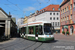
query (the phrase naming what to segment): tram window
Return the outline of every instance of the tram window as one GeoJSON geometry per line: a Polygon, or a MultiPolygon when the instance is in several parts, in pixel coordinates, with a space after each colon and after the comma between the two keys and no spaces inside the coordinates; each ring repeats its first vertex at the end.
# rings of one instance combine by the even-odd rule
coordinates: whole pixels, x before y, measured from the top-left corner
{"type": "Polygon", "coordinates": [[[42,28],[42,26],[39,26],[39,35],[43,35],[42,28]]]}
{"type": "Polygon", "coordinates": [[[33,29],[34,31],[34,27],[29,27],[29,34],[34,34],[33,29]]]}
{"type": "Polygon", "coordinates": [[[25,36],[26,32],[26,27],[22,27],[24,28],[21,28],[21,34],[22,32],[25,36]]]}
{"type": "Polygon", "coordinates": [[[38,38],[38,26],[35,26],[35,34],[38,38]]]}
{"type": "Polygon", "coordinates": [[[38,26],[35,27],[36,31],[37,33],[38,31],[38,26]]]}
{"type": "Polygon", "coordinates": [[[25,36],[26,32],[26,27],[25,26],[23,31],[25,36]]]}

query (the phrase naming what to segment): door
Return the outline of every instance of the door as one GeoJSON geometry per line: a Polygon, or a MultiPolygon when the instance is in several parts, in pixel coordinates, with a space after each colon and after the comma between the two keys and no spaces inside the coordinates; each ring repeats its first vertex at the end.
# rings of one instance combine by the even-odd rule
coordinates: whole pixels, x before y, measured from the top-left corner
{"type": "Polygon", "coordinates": [[[70,35],[74,34],[73,33],[73,26],[71,26],[70,29],[70,35]]]}
{"type": "Polygon", "coordinates": [[[39,33],[38,26],[35,26],[35,39],[38,40],[38,35],[39,33]]]}

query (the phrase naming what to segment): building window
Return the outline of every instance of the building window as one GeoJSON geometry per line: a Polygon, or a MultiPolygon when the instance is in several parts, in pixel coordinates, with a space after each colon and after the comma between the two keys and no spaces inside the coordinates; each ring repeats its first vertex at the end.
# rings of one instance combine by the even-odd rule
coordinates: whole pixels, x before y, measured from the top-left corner
{"type": "Polygon", "coordinates": [[[52,17],[50,17],[50,20],[52,20],[52,17]]]}
{"type": "Polygon", "coordinates": [[[57,19],[58,20],[59,20],[58,16],[57,19]]]}
{"type": "Polygon", "coordinates": [[[52,13],[49,14],[52,15],[52,13]]]}
{"type": "Polygon", "coordinates": [[[42,14],[42,11],[41,12],[42,14]]]}
{"type": "Polygon", "coordinates": [[[55,15],[55,13],[52,14],[55,15]]]}
{"type": "Polygon", "coordinates": [[[70,9],[72,9],[72,5],[71,3],[70,9]]]}
{"type": "Polygon", "coordinates": [[[64,22],[64,18],[63,16],[63,20],[64,22]]]}
{"type": "Polygon", "coordinates": [[[60,10],[60,8],[57,9],[60,10]]]}
{"type": "Polygon", "coordinates": [[[53,10],[55,10],[54,7],[53,10]]]}
{"type": "Polygon", "coordinates": [[[75,1],[74,3],[74,8],[75,6],[75,1]]]}
{"type": "Polygon", "coordinates": [[[61,21],[62,23],[62,19],[61,17],[61,21]]]}
{"type": "Polygon", "coordinates": [[[43,13],[45,10],[44,8],[43,13]]]}
{"type": "Polygon", "coordinates": [[[57,26],[57,22],[55,22],[55,26],[57,26]]]}
{"type": "Polygon", "coordinates": [[[62,15],[62,11],[61,9],[61,13],[62,15]]]}
{"type": "Polygon", "coordinates": [[[60,22],[58,22],[58,26],[60,26],[60,22]]]}
{"type": "Polygon", "coordinates": [[[68,8],[67,6],[67,10],[68,12],[68,8]]]}
{"type": "Polygon", "coordinates": [[[71,13],[70,19],[72,19],[72,15],[71,13]]]}
{"type": "Polygon", "coordinates": [[[53,21],[53,25],[54,27],[54,23],[53,21]]]}
{"type": "Polygon", "coordinates": [[[52,19],[55,20],[55,17],[52,19]]]}
{"type": "Polygon", "coordinates": [[[66,18],[65,16],[65,20],[66,22],[66,18]]]}
{"type": "Polygon", "coordinates": [[[65,11],[66,13],[66,9],[65,7],[65,11]]]}
{"type": "Polygon", "coordinates": [[[53,27],[53,23],[51,21],[51,23],[53,27]]]}
{"type": "Polygon", "coordinates": [[[64,10],[63,8],[63,12],[64,14],[64,10]]]}
{"type": "Polygon", "coordinates": [[[69,17],[67,15],[67,20],[69,20],[69,17]]]}
{"type": "Polygon", "coordinates": [[[59,13],[56,14],[59,15],[59,13]]]}

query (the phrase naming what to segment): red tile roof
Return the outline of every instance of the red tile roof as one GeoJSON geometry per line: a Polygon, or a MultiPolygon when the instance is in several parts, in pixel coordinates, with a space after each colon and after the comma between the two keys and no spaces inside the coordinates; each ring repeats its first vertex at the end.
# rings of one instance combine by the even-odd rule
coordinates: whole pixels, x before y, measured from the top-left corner
{"type": "Polygon", "coordinates": [[[46,11],[60,11],[59,9],[59,5],[52,5],[54,4],[50,5],[44,8],[39,11],[36,12],[39,13],[34,16],[36,16],[46,11]],[[54,7],[54,10],[53,9],[54,7]],[[43,12],[43,10],[44,10],[44,11],[43,12]]]}
{"type": "Polygon", "coordinates": [[[61,11],[57,9],[59,9],[59,5],[50,5],[46,7],[39,11],[41,11],[45,9],[45,11],[61,11]],[[53,10],[54,7],[55,10],[53,10]]]}

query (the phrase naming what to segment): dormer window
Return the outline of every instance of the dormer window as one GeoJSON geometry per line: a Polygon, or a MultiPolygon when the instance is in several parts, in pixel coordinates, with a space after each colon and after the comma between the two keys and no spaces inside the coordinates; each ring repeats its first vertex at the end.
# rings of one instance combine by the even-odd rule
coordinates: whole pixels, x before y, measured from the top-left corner
{"type": "Polygon", "coordinates": [[[42,14],[42,11],[41,12],[42,14]]]}
{"type": "Polygon", "coordinates": [[[57,9],[60,10],[60,8],[57,9]]]}
{"type": "Polygon", "coordinates": [[[40,11],[39,12],[40,14],[40,11]]]}
{"type": "Polygon", "coordinates": [[[43,13],[45,10],[44,8],[43,13]]]}
{"type": "Polygon", "coordinates": [[[55,10],[55,8],[52,9],[55,10]]]}

